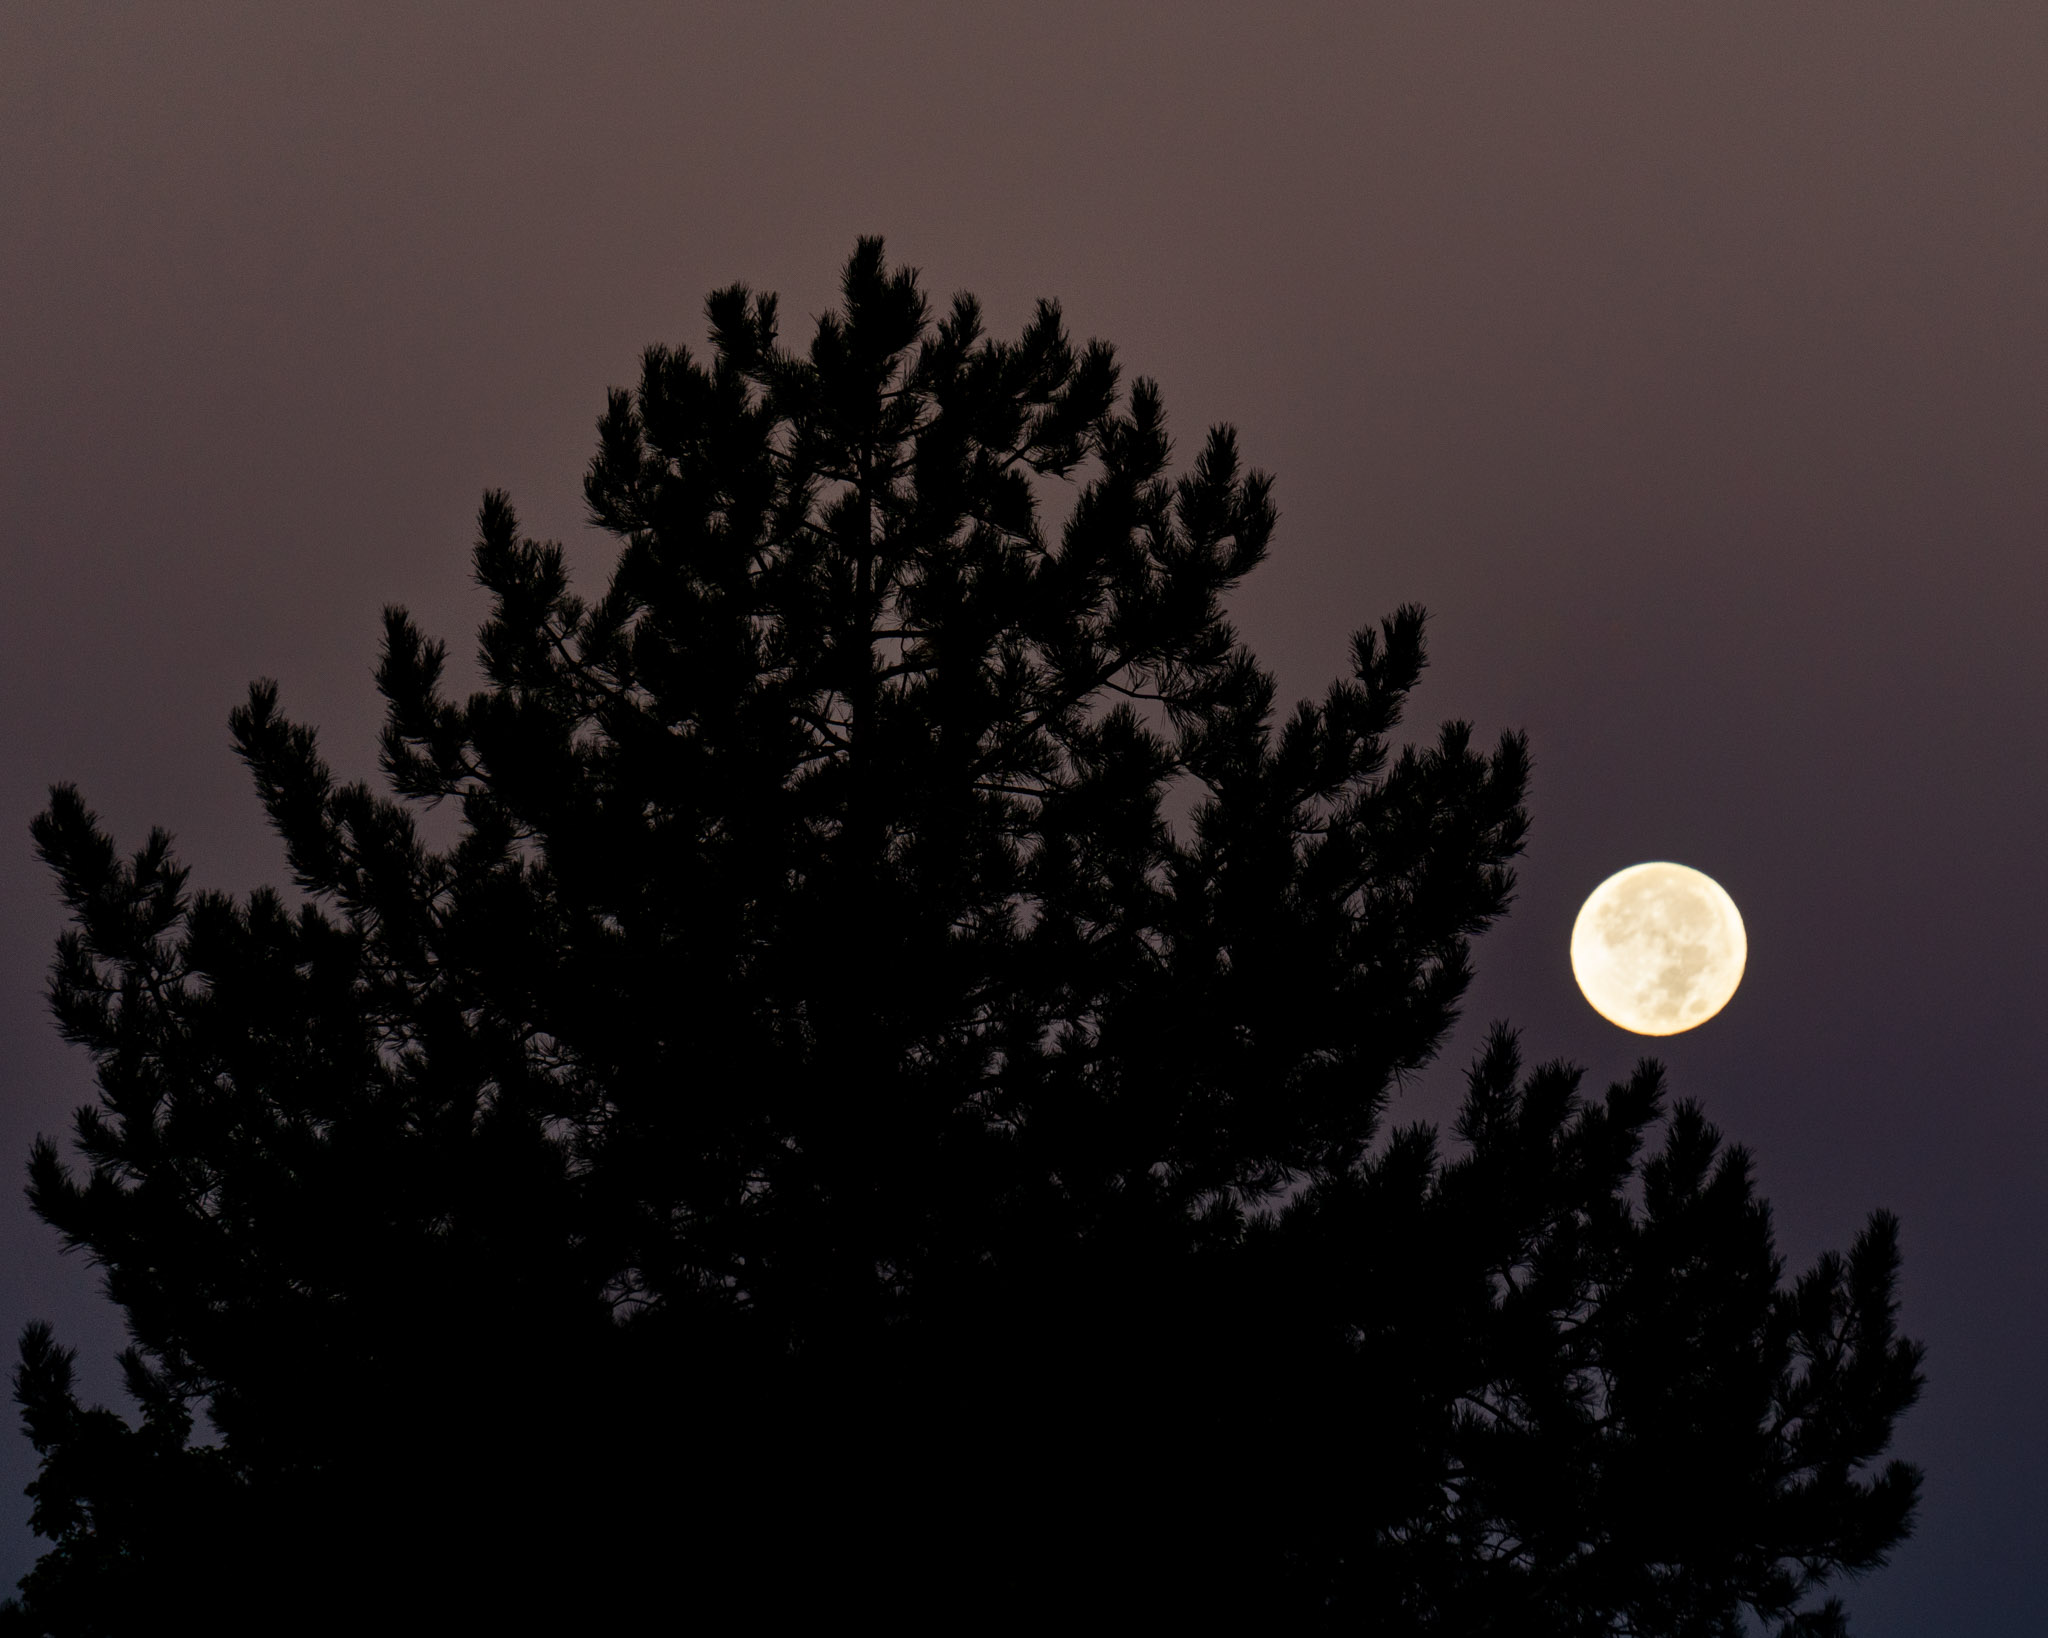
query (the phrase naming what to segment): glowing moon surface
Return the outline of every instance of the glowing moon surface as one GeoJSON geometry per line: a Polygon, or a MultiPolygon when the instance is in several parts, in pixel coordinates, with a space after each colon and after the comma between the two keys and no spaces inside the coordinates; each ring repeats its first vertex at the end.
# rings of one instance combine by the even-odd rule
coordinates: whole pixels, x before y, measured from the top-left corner
{"type": "Polygon", "coordinates": [[[1611,1022],[1638,1034],[1665,1036],[1691,1030],[1714,1016],[1731,1000],[1743,976],[1747,951],[1746,933],[1735,903],[1720,885],[1701,872],[1668,861],[1633,865],[1602,882],[1585,901],[1573,928],[1569,953],[1575,978],[1592,1007],[1611,1022]]]}

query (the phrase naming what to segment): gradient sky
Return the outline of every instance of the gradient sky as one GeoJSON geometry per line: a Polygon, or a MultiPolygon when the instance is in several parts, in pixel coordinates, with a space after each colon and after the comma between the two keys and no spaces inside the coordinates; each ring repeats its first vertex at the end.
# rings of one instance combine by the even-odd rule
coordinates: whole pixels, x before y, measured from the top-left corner
{"type": "MultiPolygon", "coordinates": [[[[401,601],[451,645],[451,687],[475,685],[471,523],[481,491],[499,485],[597,590],[612,547],[583,523],[580,480],[607,385],[630,381],[647,342],[701,342],[703,294],[736,278],[782,292],[787,333],[801,340],[859,233],[880,233],[941,299],[965,287],[1013,334],[1041,294],[1160,383],[1183,450],[1220,419],[1276,478],[1281,530],[1235,613],[1290,695],[1322,691],[1355,626],[1411,599],[1433,610],[1433,662],[1413,727],[1453,715],[1532,734],[1535,826],[1516,909],[1482,944],[1466,1023],[1396,1115],[1441,1115],[1487,1019],[1511,1018],[1533,1056],[1577,1059],[1602,1086],[1654,1044],[1604,1024],[1572,988],[1566,939],[1583,894],[1621,865],[1661,856],[1706,869],[1736,897],[1752,939],[1746,983],[1719,1020],[1655,1045],[1676,1085],[1753,1152],[1791,1261],[1846,1243],[1871,1207],[1903,1217],[1906,1329],[1928,1342],[1929,1390],[1898,1446],[1928,1471],[1921,1527],[1890,1569],[1848,1590],[1861,1634],[2037,1634],[2048,1611],[2048,1065],[2040,1041],[2048,960],[2048,657],[2048,6],[1974,4],[1454,5],[608,6],[122,6],[0,7],[0,1175],[94,1092],[84,1055],[59,1041],[41,996],[62,910],[27,833],[52,781],[75,780],[126,851],[164,824],[200,888],[286,884],[285,864],[225,729],[251,678],[272,675],[342,776],[376,779],[378,609],[401,601]]],[[[78,1346],[87,1389],[118,1404],[119,1321],[10,1185],[0,1188],[0,1350],[36,1315],[78,1346]]],[[[0,1429],[0,1580],[29,1564],[26,1439],[0,1429]]]]}

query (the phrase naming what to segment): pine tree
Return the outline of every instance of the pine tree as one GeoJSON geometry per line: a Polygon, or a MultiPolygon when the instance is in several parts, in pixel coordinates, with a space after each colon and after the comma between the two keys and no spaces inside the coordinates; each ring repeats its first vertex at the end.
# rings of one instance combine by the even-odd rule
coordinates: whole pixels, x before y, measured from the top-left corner
{"type": "Polygon", "coordinates": [[[1787,1284],[1746,1160],[1646,1065],[1597,1101],[1497,1030],[1472,1073],[1455,1146],[1384,1119],[1396,1081],[1432,1060],[1469,982],[1469,941],[1507,908],[1524,831],[1525,743],[1448,725],[1422,749],[1390,742],[1425,659],[1421,611],[1408,607],[1353,639],[1351,676],[1287,714],[1222,609],[1275,530],[1271,487],[1220,427],[1176,476],[1159,393],[1042,303],[1016,342],[991,341],[969,296],[935,320],[918,279],[862,240],[804,355],[780,346],[775,299],[734,286],[709,298],[710,355],[657,347],[603,415],[585,497],[621,550],[601,601],[572,596],[560,546],[526,540],[504,495],[480,509],[483,690],[443,697],[444,648],[390,607],[379,671],[389,797],[340,783],[266,680],[230,722],[306,902],[188,893],[162,832],[126,861],[69,785],[33,826],[72,913],[50,984],[59,1027],[94,1055],[101,1100],[76,1116],[83,1182],[42,1139],[29,1167],[33,1209],[98,1264],[135,1340],[123,1362],[142,1426],[75,1402],[68,1353],[31,1325],[15,1385],[42,1462],[34,1527],[54,1542],[5,1618],[13,1632],[124,1632],[172,1611],[295,1630],[339,1620],[696,1618],[878,1609],[974,1627],[1037,1610],[1437,1634],[1732,1634],[1747,1609],[1792,1634],[1845,1631],[1830,1579],[1878,1564],[1908,1530],[1919,1475],[1879,1456],[1919,1387],[1919,1348],[1896,1334],[1897,1225],[1879,1213],[1852,1247],[1787,1284]],[[445,852],[422,845],[413,813],[453,799],[464,824],[445,852]]]}

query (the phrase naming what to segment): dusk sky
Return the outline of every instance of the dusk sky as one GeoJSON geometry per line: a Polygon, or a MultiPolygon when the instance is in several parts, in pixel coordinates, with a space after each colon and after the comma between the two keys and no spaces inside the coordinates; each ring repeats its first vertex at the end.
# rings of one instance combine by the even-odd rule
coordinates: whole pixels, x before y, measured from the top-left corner
{"type": "MultiPolygon", "coordinates": [[[[1410,600],[1431,610],[1431,665],[1410,731],[1452,716],[1531,735],[1534,827],[1510,917],[1480,941],[1464,1023],[1392,1115],[1443,1119],[1488,1020],[1516,1024],[1529,1056],[1580,1061],[1597,1089],[1650,1051],[1754,1161],[1793,1269],[1889,1206],[1903,1220],[1905,1332],[1926,1341],[1928,1388],[1895,1447],[1927,1472],[1919,1527],[1892,1567],[1845,1590],[1859,1634],[2038,1634],[2048,1614],[2048,648],[2048,6],[1948,5],[537,5],[6,5],[0,19],[0,1174],[0,1353],[37,1316],[78,1349],[87,1394],[120,1406],[120,1318],[20,1197],[29,1143],[95,1095],[87,1058],[59,1040],[42,992],[64,913],[28,833],[53,781],[73,780],[126,852],[165,826],[198,890],[290,882],[225,720],[264,675],[343,777],[377,780],[379,609],[400,602],[449,645],[451,693],[476,686],[472,519],[485,488],[507,488],[530,532],[563,540],[586,595],[602,589],[614,542],[584,523],[581,479],[607,386],[632,381],[647,343],[702,343],[705,292],[738,280],[782,293],[786,339],[804,340],[858,234],[880,234],[937,296],[976,291],[996,335],[1015,334],[1041,295],[1160,386],[1182,451],[1220,420],[1275,479],[1280,531],[1233,613],[1290,698],[1325,688],[1356,627],[1410,600]],[[1605,1023],[1577,994],[1565,953],[1575,910],[1602,877],[1649,858],[1696,866],[1734,895],[1750,934],[1748,976],[1725,1013],[1656,1043],[1605,1023]]],[[[32,1563],[26,1438],[0,1430],[0,1584],[32,1563]]]]}

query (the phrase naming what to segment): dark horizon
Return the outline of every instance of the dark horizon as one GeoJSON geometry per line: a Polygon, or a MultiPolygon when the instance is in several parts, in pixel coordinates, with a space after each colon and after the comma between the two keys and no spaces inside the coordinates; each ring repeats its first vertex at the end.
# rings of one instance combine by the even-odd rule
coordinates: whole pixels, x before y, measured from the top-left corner
{"type": "MultiPolygon", "coordinates": [[[[172,19],[113,7],[0,21],[5,290],[6,841],[1,1163],[93,1096],[89,1065],[58,1039],[41,994],[62,911],[27,834],[52,782],[74,780],[127,851],[162,823],[200,886],[242,891],[288,877],[224,725],[253,677],[273,676],[344,778],[375,777],[377,611],[399,601],[449,646],[452,689],[471,687],[483,597],[468,576],[477,495],[505,487],[533,533],[565,541],[583,593],[603,583],[611,544],[585,525],[580,482],[606,386],[629,381],[648,342],[702,345],[704,292],[736,280],[780,292],[791,331],[826,306],[855,235],[875,232],[940,295],[966,288],[1012,333],[1040,295],[1163,386],[1183,460],[1216,420],[1278,481],[1279,533],[1233,610],[1289,699],[1322,691],[1353,628],[1411,600],[1431,609],[1431,663],[1408,734],[1453,715],[1531,735],[1535,828],[1514,910],[1482,941],[1462,1026],[1391,1116],[1444,1118],[1488,1021],[1507,1017],[1531,1058],[1572,1057],[1600,1087],[1649,1054],[1755,1161],[1793,1268],[1885,1206],[1904,1223],[1904,1329],[1928,1343],[1928,1391],[1896,1447],[1927,1470],[1920,1525],[1891,1568],[1845,1591],[1859,1633],[2025,1632],[2048,1595],[2038,1379],[2048,1365],[2042,1073],[2023,1026],[2039,1009],[2048,873],[2032,830],[2048,789],[2040,715],[2044,405],[2048,19],[2022,6],[1820,14],[1739,5],[1692,17],[1592,5],[1540,18],[1478,10],[1257,25],[1223,8],[1037,9],[1028,28],[913,7],[691,18],[626,7],[568,22],[538,8],[172,19]],[[1692,1034],[1647,1041],[1604,1024],[1574,991],[1564,944],[1583,894],[1617,868],[1652,857],[1693,864],[1729,889],[1749,926],[1750,969],[1728,1012],[1692,1034]]],[[[119,1321],[15,1194],[1,1332],[43,1316],[75,1347],[88,1394],[119,1405],[119,1321]]],[[[0,1438],[0,1579],[27,1569],[29,1447],[0,1438]]]]}

